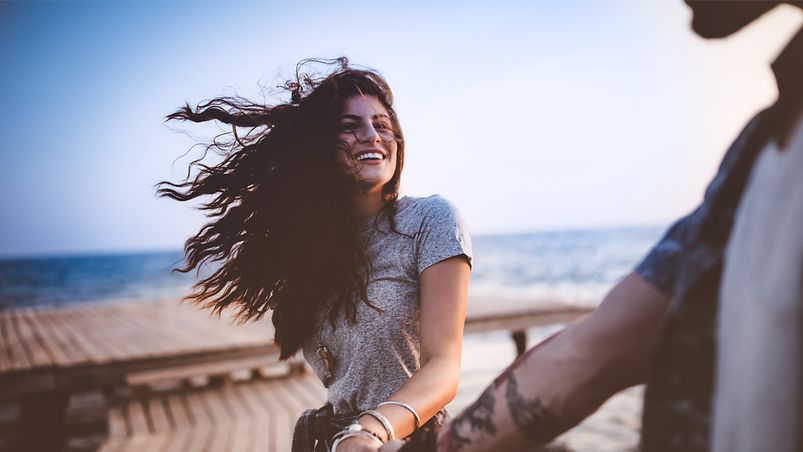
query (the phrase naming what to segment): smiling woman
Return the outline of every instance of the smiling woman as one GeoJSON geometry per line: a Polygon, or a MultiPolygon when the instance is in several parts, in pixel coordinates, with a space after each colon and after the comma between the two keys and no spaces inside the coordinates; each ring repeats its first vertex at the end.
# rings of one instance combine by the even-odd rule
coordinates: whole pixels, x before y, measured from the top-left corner
{"type": "Polygon", "coordinates": [[[301,351],[330,392],[326,406],[305,412],[297,423],[293,441],[294,452],[375,450],[388,440],[438,428],[446,416],[443,407],[454,397],[458,380],[471,250],[469,236],[457,210],[440,196],[398,199],[398,189],[404,158],[404,140],[387,83],[374,71],[351,68],[343,58],[330,61],[303,61],[286,87],[291,91],[291,102],[268,107],[237,98],[216,98],[193,108],[187,105],[167,118],[198,122],[219,121],[233,127],[227,139],[219,136],[209,147],[225,156],[221,164],[205,165],[202,158],[192,164],[198,175],[180,183],[161,182],[157,193],[183,202],[207,195],[212,198],[202,205],[212,220],[185,244],[186,265],[178,270],[188,272],[211,260],[221,263],[217,271],[198,282],[189,298],[217,312],[234,306],[243,320],[258,318],[271,311],[282,359],[301,351]],[[301,71],[317,63],[335,69],[320,78],[301,71]]]}

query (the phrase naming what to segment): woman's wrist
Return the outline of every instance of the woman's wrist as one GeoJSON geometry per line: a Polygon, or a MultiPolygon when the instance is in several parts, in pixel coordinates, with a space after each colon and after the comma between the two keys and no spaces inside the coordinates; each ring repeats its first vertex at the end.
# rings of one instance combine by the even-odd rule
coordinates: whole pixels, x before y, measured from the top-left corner
{"type": "Polygon", "coordinates": [[[395,431],[391,422],[384,414],[376,410],[365,410],[358,416],[358,420],[363,419],[372,419],[376,421],[381,427],[385,434],[384,441],[390,441],[396,438],[395,431]]]}
{"type": "Polygon", "coordinates": [[[382,438],[359,423],[355,422],[334,435],[332,446],[332,452],[335,452],[338,446],[343,442],[347,440],[351,440],[354,438],[365,438],[365,441],[371,441],[376,446],[381,447],[385,442],[382,438]]]}
{"type": "Polygon", "coordinates": [[[370,416],[362,416],[362,415],[358,418],[357,422],[361,425],[367,430],[371,432],[381,439],[383,442],[387,442],[388,438],[387,433],[382,425],[379,421],[374,418],[370,416]]]}

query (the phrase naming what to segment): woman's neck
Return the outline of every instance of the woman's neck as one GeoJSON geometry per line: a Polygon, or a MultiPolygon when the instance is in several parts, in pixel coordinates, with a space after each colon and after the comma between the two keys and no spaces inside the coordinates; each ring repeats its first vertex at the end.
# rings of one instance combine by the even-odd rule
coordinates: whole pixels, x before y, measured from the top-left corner
{"type": "Polygon", "coordinates": [[[374,216],[381,211],[384,204],[381,191],[375,191],[377,192],[360,193],[355,200],[355,212],[359,220],[374,216]]]}

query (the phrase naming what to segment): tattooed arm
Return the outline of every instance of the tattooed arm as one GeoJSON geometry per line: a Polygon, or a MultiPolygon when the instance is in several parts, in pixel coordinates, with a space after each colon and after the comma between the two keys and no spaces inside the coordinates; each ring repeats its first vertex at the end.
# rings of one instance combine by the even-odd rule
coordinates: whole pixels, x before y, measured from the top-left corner
{"type": "MultiPolygon", "coordinates": [[[[443,426],[437,438],[437,452],[520,450],[536,444],[545,444],[592,413],[609,397],[620,390],[643,381],[648,357],[668,303],[668,297],[636,274],[630,274],[612,289],[595,312],[582,321],[574,324],[525,353],[494,381],[477,400],[451,422],[443,426]]],[[[419,447],[414,448],[404,447],[403,451],[436,450],[419,447]]]]}

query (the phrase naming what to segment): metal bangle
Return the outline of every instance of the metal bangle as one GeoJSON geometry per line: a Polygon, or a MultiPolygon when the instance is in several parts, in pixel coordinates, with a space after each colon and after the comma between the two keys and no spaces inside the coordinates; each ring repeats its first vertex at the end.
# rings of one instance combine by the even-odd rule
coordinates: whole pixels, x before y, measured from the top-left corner
{"type": "Polygon", "coordinates": [[[395,439],[394,429],[388,419],[381,413],[377,411],[373,410],[366,410],[359,414],[358,418],[364,415],[370,416],[377,420],[382,425],[386,432],[388,437],[387,440],[388,441],[395,439]]]}
{"type": "Polygon", "coordinates": [[[393,405],[401,407],[407,410],[413,415],[415,423],[415,429],[418,429],[421,425],[421,421],[419,415],[415,409],[410,405],[406,403],[398,401],[393,400],[389,400],[379,404],[377,407],[378,408],[385,405],[393,405]]]}
{"type": "Polygon", "coordinates": [[[351,424],[347,426],[342,430],[334,435],[333,439],[337,439],[340,437],[350,433],[359,432],[364,432],[369,434],[372,436],[382,444],[385,442],[380,436],[371,430],[361,424],[355,419],[351,424]]]}
{"type": "Polygon", "coordinates": [[[382,441],[371,433],[367,431],[355,431],[351,432],[347,432],[340,436],[336,435],[336,439],[333,441],[331,452],[335,452],[339,444],[343,441],[349,438],[359,436],[364,436],[372,439],[378,442],[380,447],[383,445],[382,441]]]}

